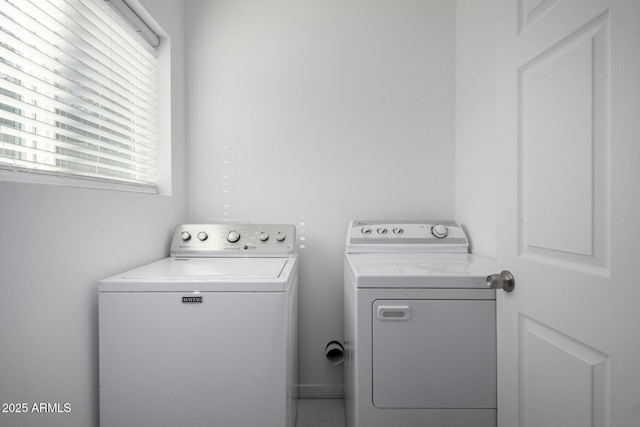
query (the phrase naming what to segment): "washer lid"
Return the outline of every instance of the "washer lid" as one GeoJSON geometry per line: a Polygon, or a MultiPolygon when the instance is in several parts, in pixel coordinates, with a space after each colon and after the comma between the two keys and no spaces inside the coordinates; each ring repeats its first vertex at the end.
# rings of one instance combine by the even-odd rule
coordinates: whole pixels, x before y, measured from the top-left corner
{"type": "Polygon", "coordinates": [[[171,257],[163,259],[106,279],[100,282],[100,291],[237,291],[284,291],[295,267],[297,257],[293,256],[282,258],[177,258],[171,257]]]}
{"type": "Polygon", "coordinates": [[[278,278],[286,265],[287,258],[169,258],[164,260],[141,267],[122,274],[123,280],[182,280],[186,278],[191,279],[209,280],[232,279],[271,279],[278,278]]]}
{"type": "Polygon", "coordinates": [[[469,254],[454,253],[371,253],[369,254],[346,254],[346,260],[358,288],[476,288],[487,289],[486,282],[486,277],[496,271],[496,265],[494,261],[469,254]]]}

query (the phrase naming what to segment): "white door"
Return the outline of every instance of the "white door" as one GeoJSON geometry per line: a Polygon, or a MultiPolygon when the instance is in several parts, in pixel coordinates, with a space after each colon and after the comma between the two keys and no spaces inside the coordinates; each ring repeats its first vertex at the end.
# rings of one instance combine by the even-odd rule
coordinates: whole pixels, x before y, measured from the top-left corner
{"type": "Polygon", "coordinates": [[[516,285],[513,293],[498,291],[498,427],[583,427],[590,426],[640,427],[640,0],[497,0],[498,119],[501,144],[501,169],[498,232],[498,259],[500,267],[514,273],[516,285]]]}

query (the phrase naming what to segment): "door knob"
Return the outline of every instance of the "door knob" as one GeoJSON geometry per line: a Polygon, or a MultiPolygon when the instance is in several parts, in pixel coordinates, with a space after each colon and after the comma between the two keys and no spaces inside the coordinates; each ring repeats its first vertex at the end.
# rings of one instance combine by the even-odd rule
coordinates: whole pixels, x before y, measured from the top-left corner
{"type": "Polygon", "coordinates": [[[515,285],[515,281],[514,277],[511,272],[505,270],[499,274],[495,274],[487,276],[486,281],[488,287],[492,289],[502,289],[507,292],[513,292],[515,285]]]}

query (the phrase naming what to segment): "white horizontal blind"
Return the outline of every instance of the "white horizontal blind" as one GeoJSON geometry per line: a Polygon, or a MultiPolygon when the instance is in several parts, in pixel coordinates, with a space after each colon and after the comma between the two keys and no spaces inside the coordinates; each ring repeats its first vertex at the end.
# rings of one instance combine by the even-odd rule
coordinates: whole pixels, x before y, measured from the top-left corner
{"type": "Polygon", "coordinates": [[[103,0],[0,0],[0,168],[9,171],[62,175],[66,177],[113,181],[155,189],[158,163],[158,80],[158,63],[155,51],[103,0]]]}

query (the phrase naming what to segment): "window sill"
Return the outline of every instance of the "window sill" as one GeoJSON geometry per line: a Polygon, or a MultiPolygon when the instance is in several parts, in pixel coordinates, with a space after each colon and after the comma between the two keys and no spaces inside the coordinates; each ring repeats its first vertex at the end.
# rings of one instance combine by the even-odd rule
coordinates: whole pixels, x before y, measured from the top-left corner
{"type": "Polygon", "coordinates": [[[85,188],[129,192],[133,192],[147,194],[158,194],[157,186],[149,184],[130,183],[97,178],[85,177],[81,177],[70,175],[63,175],[58,173],[34,170],[7,169],[0,167],[0,182],[9,182],[52,185],[80,188],[85,188]]]}

